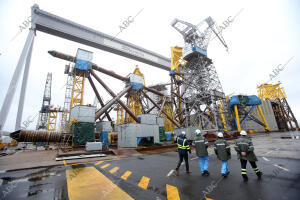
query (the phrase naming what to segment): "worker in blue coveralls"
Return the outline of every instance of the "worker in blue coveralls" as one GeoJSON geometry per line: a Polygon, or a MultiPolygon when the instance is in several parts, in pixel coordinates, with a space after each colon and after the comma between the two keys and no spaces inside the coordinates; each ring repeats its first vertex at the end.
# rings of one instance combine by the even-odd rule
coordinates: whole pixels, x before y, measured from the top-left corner
{"type": "Polygon", "coordinates": [[[192,172],[189,169],[188,156],[188,152],[191,153],[191,150],[187,138],[186,140],[186,135],[184,131],[182,131],[182,134],[178,137],[175,138],[175,144],[176,142],[178,147],[179,161],[175,171],[176,175],[179,175],[179,166],[180,168],[182,161],[183,163],[183,158],[185,161],[186,169],[186,173],[188,174],[192,172]]]}
{"type": "Polygon", "coordinates": [[[203,137],[206,133],[207,132],[203,132],[203,133],[198,129],[195,131],[196,135],[194,142],[197,156],[198,156],[199,164],[200,164],[200,168],[202,176],[209,176],[208,168],[209,166],[209,158],[207,149],[208,147],[208,143],[207,139],[203,137]]]}
{"type": "Polygon", "coordinates": [[[226,141],[224,140],[223,133],[219,132],[217,135],[218,139],[215,141],[214,145],[214,149],[216,156],[217,154],[218,159],[222,161],[222,165],[221,172],[222,176],[226,178],[229,174],[230,172],[228,169],[228,161],[231,157],[231,154],[230,147],[226,141]]]}

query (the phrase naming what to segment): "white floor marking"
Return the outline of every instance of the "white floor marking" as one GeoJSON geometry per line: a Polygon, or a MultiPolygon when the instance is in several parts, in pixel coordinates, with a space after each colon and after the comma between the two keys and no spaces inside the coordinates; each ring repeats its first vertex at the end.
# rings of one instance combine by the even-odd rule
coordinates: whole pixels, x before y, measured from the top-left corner
{"type": "Polygon", "coordinates": [[[276,164],[273,165],[275,166],[286,171],[289,171],[289,169],[287,169],[276,164]]]}
{"type": "Polygon", "coordinates": [[[176,170],[172,170],[167,174],[167,178],[168,177],[176,170]]]}
{"type": "Polygon", "coordinates": [[[265,161],[269,161],[267,158],[263,157],[262,157],[265,161]]]}

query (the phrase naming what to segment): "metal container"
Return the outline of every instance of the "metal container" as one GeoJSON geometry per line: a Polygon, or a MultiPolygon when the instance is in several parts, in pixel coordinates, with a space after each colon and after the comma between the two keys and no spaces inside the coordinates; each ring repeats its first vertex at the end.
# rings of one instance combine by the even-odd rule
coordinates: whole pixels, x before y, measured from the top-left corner
{"type": "Polygon", "coordinates": [[[158,117],[156,115],[148,114],[141,114],[143,115],[138,115],[138,119],[141,124],[150,124],[154,125],[157,124],[156,118],[158,117]]]}
{"type": "Polygon", "coordinates": [[[86,145],[86,151],[93,151],[102,150],[102,142],[87,142],[86,145]]]}
{"type": "Polygon", "coordinates": [[[164,127],[164,118],[158,117],[157,116],[156,120],[159,127],[164,127]]]}
{"type": "Polygon", "coordinates": [[[111,125],[111,122],[109,121],[98,121],[100,122],[96,122],[96,132],[99,133],[102,131],[106,131],[109,132],[113,131],[113,129],[111,125]]]}
{"type": "Polygon", "coordinates": [[[159,143],[159,129],[158,125],[142,124],[137,124],[131,123],[129,124],[123,124],[118,126],[118,148],[131,147],[137,147],[137,142],[138,138],[143,137],[153,137],[154,144],[155,143],[159,143]]]}
{"type": "Polygon", "coordinates": [[[76,145],[84,145],[88,142],[93,142],[95,141],[94,128],[94,123],[81,122],[77,122],[77,123],[72,124],[70,128],[70,131],[73,135],[73,140],[76,145]]]}
{"type": "Polygon", "coordinates": [[[95,121],[95,117],[96,107],[92,106],[82,105],[78,105],[80,106],[76,106],[71,109],[70,119],[76,119],[78,123],[79,122],[87,122],[94,123],[95,121]]]}

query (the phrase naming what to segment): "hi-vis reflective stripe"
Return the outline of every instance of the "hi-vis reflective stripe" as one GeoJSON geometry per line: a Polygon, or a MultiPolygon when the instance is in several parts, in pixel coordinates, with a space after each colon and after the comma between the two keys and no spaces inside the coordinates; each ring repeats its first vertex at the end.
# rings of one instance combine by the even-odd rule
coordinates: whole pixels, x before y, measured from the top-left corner
{"type": "Polygon", "coordinates": [[[221,144],[216,144],[217,146],[224,145],[226,144],[223,143],[219,143],[221,144]]]}
{"type": "Polygon", "coordinates": [[[204,140],[196,140],[195,143],[204,142],[204,140]]]}
{"type": "Polygon", "coordinates": [[[254,168],[253,169],[255,172],[259,172],[259,169],[258,168],[254,168]]]}
{"type": "Polygon", "coordinates": [[[241,143],[237,143],[237,145],[250,145],[247,143],[239,142],[241,143]]]}
{"type": "Polygon", "coordinates": [[[241,169],[241,174],[247,174],[246,169],[241,169]]]}

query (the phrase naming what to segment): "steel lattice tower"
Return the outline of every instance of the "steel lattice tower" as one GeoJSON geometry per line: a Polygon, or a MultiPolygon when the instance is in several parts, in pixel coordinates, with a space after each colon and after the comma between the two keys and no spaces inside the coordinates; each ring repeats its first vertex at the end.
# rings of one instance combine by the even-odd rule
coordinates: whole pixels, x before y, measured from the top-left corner
{"type": "Polygon", "coordinates": [[[209,17],[196,26],[192,24],[176,19],[172,22],[172,26],[183,35],[185,46],[182,52],[182,57],[186,62],[178,67],[176,71],[171,72],[172,81],[171,82],[175,84],[172,91],[175,95],[174,99],[177,99],[177,111],[176,116],[178,116],[181,123],[184,127],[193,126],[199,126],[203,129],[226,129],[219,126],[222,125],[221,116],[227,111],[223,109],[221,112],[218,106],[222,100],[224,105],[225,96],[215,68],[211,59],[207,57],[207,49],[210,38],[213,32],[214,32],[226,48],[228,48],[223,38],[219,33],[218,27],[212,18],[209,17]],[[201,27],[206,24],[209,25],[205,28],[201,27]],[[176,77],[177,74],[180,78],[176,77]]]}

